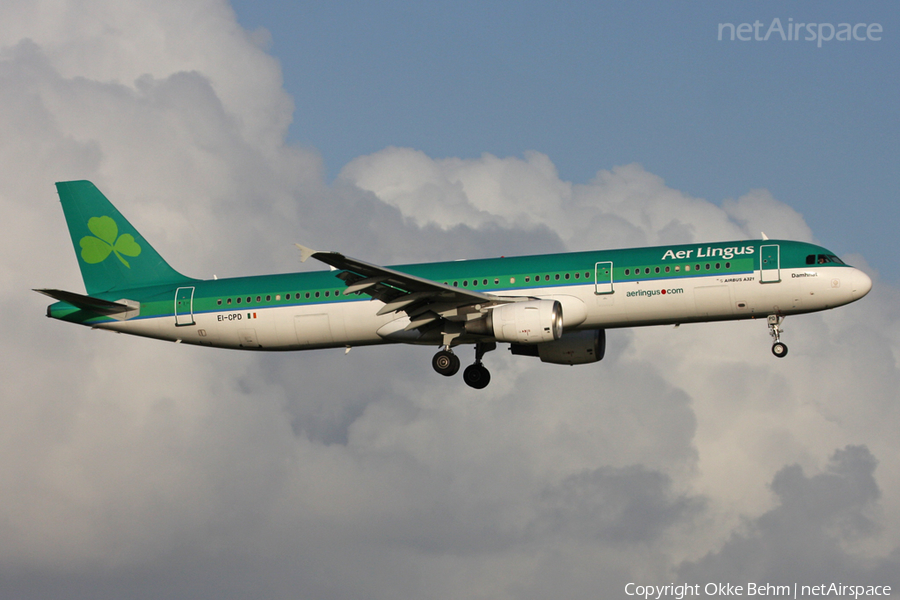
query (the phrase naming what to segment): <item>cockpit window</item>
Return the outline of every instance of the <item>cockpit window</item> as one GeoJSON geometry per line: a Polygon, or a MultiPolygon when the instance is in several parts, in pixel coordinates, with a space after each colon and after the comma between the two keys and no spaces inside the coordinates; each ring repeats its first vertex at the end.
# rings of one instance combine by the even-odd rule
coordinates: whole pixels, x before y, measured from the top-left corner
{"type": "Polygon", "coordinates": [[[843,261],[837,256],[829,254],[813,254],[806,257],[806,264],[810,265],[815,264],[837,264],[844,265],[843,261]]]}

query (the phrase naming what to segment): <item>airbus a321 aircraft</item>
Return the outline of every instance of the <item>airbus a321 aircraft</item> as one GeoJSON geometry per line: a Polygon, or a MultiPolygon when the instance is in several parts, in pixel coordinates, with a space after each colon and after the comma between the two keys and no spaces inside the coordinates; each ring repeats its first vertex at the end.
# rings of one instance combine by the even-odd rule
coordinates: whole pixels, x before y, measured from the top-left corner
{"type": "Polygon", "coordinates": [[[46,309],[49,317],[102,329],[189,344],[258,351],[299,350],[397,343],[438,346],[431,365],[441,375],[452,376],[461,368],[456,346],[474,344],[474,362],[463,371],[464,381],[473,388],[484,388],[491,380],[482,356],[506,342],[513,354],[539,358],[548,363],[571,365],[599,362],[605,353],[605,330],[610,328],[763,318],[773,338],[772,353],[783,358],[789,350],[781,338],[783,317],[833,308],[858,300],[871,290],[871,279],[823,247],[803,242],[767,239],[458,261],[381,267],[337,253],[317,251],[300,245],[301,261],[314,258],[332,267],[326,271],[206,280],[188,278],[173,269],[91,182],[77,181],[56,184],[85,284],[87,295],[54,289],[35,290],[59,300],[46,309]]]}

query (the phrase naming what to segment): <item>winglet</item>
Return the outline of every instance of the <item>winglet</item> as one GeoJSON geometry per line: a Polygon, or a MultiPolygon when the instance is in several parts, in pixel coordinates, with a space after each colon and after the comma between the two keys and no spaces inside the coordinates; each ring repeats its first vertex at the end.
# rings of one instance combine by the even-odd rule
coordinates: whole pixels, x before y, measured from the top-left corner
{"type": "Polygon", "coordinates": [[[302,245],[298,243],[294,244],[300,251],[300,260],[303,264],[311,257],[318,252],[308,247],[302,245]]]}
{"type": "Polygon", "coordinates": [[[761,232],[762,239],[765,241],[769,240],[769,237],[764,233],[766,232],[761,232]]]}

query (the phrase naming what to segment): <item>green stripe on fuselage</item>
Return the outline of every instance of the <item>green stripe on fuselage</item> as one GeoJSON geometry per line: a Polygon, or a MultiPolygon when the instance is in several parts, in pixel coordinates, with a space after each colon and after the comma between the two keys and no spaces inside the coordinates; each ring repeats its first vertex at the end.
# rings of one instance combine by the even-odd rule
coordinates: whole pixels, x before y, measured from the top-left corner
{"type": "MultiPolygon", "coordinates": [[[[423,278],[480,292],[504,294],[551,287],[594,285],[595,264],[613,262],[613,283],[619,284],[631,281],[672,280],[753,272],[759,269],[760,246],[780,246],[780,269],[794,269],[807,267],[806,257],[812,254],[834,254],[823,247],[802,242],[780,240],[746,241],[638,248],[400,265],[390,268],[423,278]]],[[[337,270],[252,276],[213,280],[197,280],[188,285],[194,287],[193,313],[223,312],[370,300],[366,294],[343,296],[344,283],[335,277],[337,270]]],[[[124,298],[141,302],[140,319],[174,315],[175,286],[155,286],[96,295],[100,298],[114,301],[124,298]]],[[[85,324],[108,322],[111,318],[96,316],[61,302],[51,306],[51,316],[85,324]]]]}

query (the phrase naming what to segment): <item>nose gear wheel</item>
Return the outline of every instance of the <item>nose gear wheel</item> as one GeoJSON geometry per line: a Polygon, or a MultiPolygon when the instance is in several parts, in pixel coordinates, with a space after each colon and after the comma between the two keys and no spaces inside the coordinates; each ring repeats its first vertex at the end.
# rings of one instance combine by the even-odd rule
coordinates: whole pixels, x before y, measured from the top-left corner
{"type": "Polygon", "coordinates": [[[767,319],[770,334],[773,339],[772,352],[776,357],[781,358],[787,355],[788,351],[787,345],[780,341],[780,336],[783,331],[780,326],[783,321],[784,317],[780,315],[769,315],[767,319]]]}

